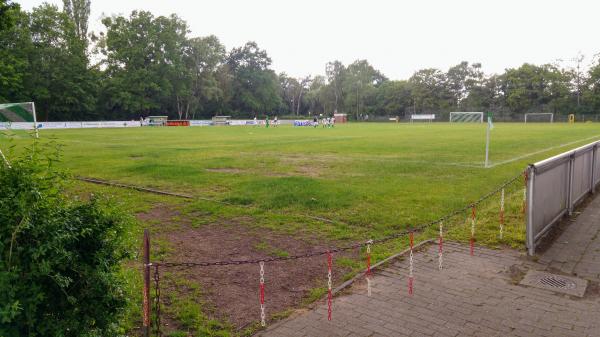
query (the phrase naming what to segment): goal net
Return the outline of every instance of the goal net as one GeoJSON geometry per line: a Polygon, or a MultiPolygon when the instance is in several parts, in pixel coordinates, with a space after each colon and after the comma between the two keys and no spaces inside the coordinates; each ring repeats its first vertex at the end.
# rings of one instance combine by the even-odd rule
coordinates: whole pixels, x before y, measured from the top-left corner
{"type": "Polygon", "coordinates": [[[35,108],[35,104],[32,102],[25,102],[23,103],[6,103],[0,104],[0,129],[10,129],[35,130],[36,138],[38,134],[35,108]]]}
{"type": "Polygon", "coordinates": [[[525,123],[553,123],[553,113],[526,113],[524,119],[525,123]]]}
{"type": "Polygon", "coordinates": [[[449,121],[452,123],[483,123],[484,113],[482,112],[450,112],[450,116],[449,121]]]}

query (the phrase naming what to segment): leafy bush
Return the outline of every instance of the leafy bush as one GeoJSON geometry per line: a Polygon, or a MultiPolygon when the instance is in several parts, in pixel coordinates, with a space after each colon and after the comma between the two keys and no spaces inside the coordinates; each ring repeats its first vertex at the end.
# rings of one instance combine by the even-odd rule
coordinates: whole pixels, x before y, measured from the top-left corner
{"type": "Polygon", "coordinates": [[[101,198],[93,197],[87,202],[67,197],[64,192],[65,174],[53,166],[55,158],[41,158],[36,154],[19,159],[12,163],[12,169],[0,161],[0,337],[23,336],[109,336],[114,334],[118,317],[125,303],[121,280],[118,273],[120,263],[126,256],[122,239],[125,225],[122,215],[101,198]]]}

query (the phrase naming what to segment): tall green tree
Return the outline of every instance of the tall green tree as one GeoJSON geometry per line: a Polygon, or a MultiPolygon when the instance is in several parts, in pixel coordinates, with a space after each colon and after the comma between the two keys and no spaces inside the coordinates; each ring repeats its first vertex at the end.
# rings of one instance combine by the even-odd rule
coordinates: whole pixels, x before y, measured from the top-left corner
{"type": "Polygon", "coordinates": [[[477,87],[481,85],[484,77],[483,73],[481,70],[481,63],[476,63],[470,64],[466,61],[461,62],[461,63],[450,68],[446,74],[446,78],[448,90],[452,96],[454,105],[456,108],[460,108],[461,102],[477,87]]]}
{"type": "Polygon", "coordinates": [[[31,11],[30,31],[34,48],[30,53],[30,67],[26,81],[29,82],[31,99],[36,102],[41,120],[76,120],[87,119],[89,114],[94,111],[95,105],[96,84],[93,77],[88,71],[88,60],[85,54],[85,44],[75,33],[73,23],[64,12],[60,11],[56,6],[45,4],[31,11]]]}
{"type": "Polygon", "coordinates": [[[0,32],[0,42],[5,48],[0,48],[0,80],[3,84],[0,88],[0,96],[3,100],[14,101],[35,101],[39,120],[60,120],[71,119],[80,120],[89,118],[95,107],[95,82],[88,68],[88,60],[85,54],[85,45],[75,34],[73,24],[66,14],[53,5],[45,4],[35,8],[27,15],[22,13],[16,15],[16,23],[11,29],[0,32]]]}
{"type": "Polygon", "coordinates": [[[15,24],[16,19],[15,14],[19,12],[20,8],[19,4],[13,2],[9,0],[0,0],[0,32],[4,30],[9,29],[15,24]]]}
{"type": "Polygon", "coordinates": [[[452,94],[448,91],[446,83],[447,79],[447,75],[438,69],[428,68],[428,69],[418,70],[409,80],[412,91],[413,104],[415,112],[424,112],[437,111],[447,109],[454,104],[452,94]]]}
{"type": "Polygon", "coordinates": [[[374,98],[376,89],[380,84],[388,79],[365,60],[357,60],[346,67],[342,83],[344,95],[344,108],[347,113],[354,112],[355,117],[358,121],[360,115],[368,114],[373,112],[369,105],[365,106],[365,98],[374,98]]]}
{"type": "Polygon", "coordinates": [[[87,43],[88,23],[90,12],[91,0],[63,0],[63,10],[73,22],[76,36],[81,40],[87,43]]]}
{"type": "Polygon", "coordinates": [[[346,69],[342,62],[336,60],[332,62],[328,62],[326,66],[326,76],[334,98],[333,107],[335,112],[342,112],[341,106],[343,98],[344,93],[342,88],[343,86],[345,74],[346,69]]]}
{"type": "Polygon", "coordinates": [[[266,52],[260,49],[255,42],[248,42],[243,47],[235,48],[229,53],[227,60],[228,68],[233,78],[231,108],[237,115],[244,116],[254,115],[260,113],[274,113],[281,104],[281,98],[278,94],[278,79],[273,70],[269,69],[271,61],[266,52]]]}
{"type": "Polygon", "coordinates": [[[103,108],[116,118],[138,118],[142,115],[165,113],[173,117],[181,113],[182,103],[176,98],[190,91],[190,85],[184,58],[188,49],[187,38],[187,24],[176,15],[155,17],[148,11],[133,11],[129,17],[106,17],[102,21],[107,30],[103,52],[106,56],[106,66],[105,79],[102,90],[103,108]]]}
{"type": "Polygon", "coordinates": [[[407,81],[386,81],[378,88],[374,102],[373,113],[390,116],[405,116],[406,113],[410,108],[412,104],[411,87],[407,81]]]}
{"type": "Polygon", "coordinates": [[[548,111],[546,112],[559,112],[569,108],[569,101],[571,98],[570,85],[571,79],[567,74],[563,73],[554,66],[548,64],[540,66],[529,64],[525,64],[518,68],[508,69],[499,79],[501,82],[501,87],[506,104],[512,111],[520,113],[548,111]]]}
{"type": "Polygon", "coordinates": [[[33,47],[29,30],[29,18],[26,13],[22,12],[17,4],[13,4],[2,0],[0,3],[0,102],[13,101],[22,101],[29,97],[25,92],[25,78],[29,68],[29,53],[33,47]]]}
{"type": "Polygon", "coordinates": [[[225,48],[216,36],[212,36],[191,38],[188,42],[189,48],[185,60],[188,72],[191,77],[190,93],[190,99],[188,100],[185,112],[185,118],[195,118],[197,114],[204,117],[209,117],[216,110],[218,105],[224,98],[224,91],[219,82],[218,73],[219,69],[225,61],[226,52],[225,48]]]}

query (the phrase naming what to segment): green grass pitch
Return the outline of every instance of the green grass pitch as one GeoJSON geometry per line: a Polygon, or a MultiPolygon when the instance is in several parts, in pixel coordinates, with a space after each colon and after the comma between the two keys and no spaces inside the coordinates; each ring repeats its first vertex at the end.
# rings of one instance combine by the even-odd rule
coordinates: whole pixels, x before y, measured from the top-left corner
{"type": "MultiPolygon", "coordinates": [[[[41,131],[43,141],[52,140],[63,146],[61,165],[78,175],[159,188],[282,213],[290,216],[307,214],[332,219],[348,224],[352,228],[329,226],[316,230],[340,239],[382,235],[413,224],[433,219],[453,209],[463,206],[524,169],[526,164],[598,139],[600,130],[596,124],[509,124],[497,123],[492,131],[490,153],[491,168],[483,168],[486,124],[388,124],[365,123],[338,125],[332,129],[284,126],[279,128],[225,127],[53,130],[41,131]]],[[[8,138],[17,149],[29,143],[25,134],[18,133],[8,138]]],[[[6,133],[0,141],[7,145],[6,133]]]]}

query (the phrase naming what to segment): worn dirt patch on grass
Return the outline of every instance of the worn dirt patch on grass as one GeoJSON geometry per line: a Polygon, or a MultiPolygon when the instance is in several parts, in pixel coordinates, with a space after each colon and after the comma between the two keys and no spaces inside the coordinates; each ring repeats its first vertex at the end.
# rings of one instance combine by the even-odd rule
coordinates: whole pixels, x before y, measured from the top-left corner
{"type": "MultiPolygon", "coordinates": [[[[194,228],[188,225],[189,221],[185,216],[176,215],[175,231],[164,230],[159,235],[161,239],[166,239],[174,249],[166,259],[170,262],[204,262],[228,260],[244,260],[301,254],[326,250],[327,246],[313,244],[309,238],[293,237],[265,229],[256,228],[250,225],[254,219],[250,217],[242,217],[194,228]]],[[[206,267],[178,268],[178,274],[193,282],[200,284],[204,297],[197,302],[204,302],[208,305],[206,314],[213,318],[230,323],[239,331],[260,320],[259,289],[259,265],[257,264],[206,267]]],[[[325,287],[327,282],[327,259],[325,255],[315,257],[288,261],[267,263],[265,266],[266,310],[267,319],[288,309],[301,307],[311,290],[317,287],[325,287]]],[[[162,216],[165,222],[172,222],[177,213],[168,209],[154,209],[142,216],[149,217],[155,221],[157,216],[162,216]]],[[[342,276],[350,270],[339,266],[334,266],[334,279],[337,284],[342,283],[342,276]]],[[[344,257],[357,257],[358,251],[344,253],[344,257]]],[[[334,259],[343,255],[337,254],[334,259]]]]}
{"type": "MultiPolygon", "coordinates": [[[[186,261],[243,260],[269,257],[278,254],[271,250],[259,249],[264,243],[278,252],[292,254],[327,249],[323,246],[315,247],[300,240],[266,231],[251,230],[244,226],[224,226],[220,224],[213,224],[197,229],[191,229],[166,234],[167,238],[177,249],[174,259],[181,262],[186,261]]],[[[259,268],[258,264],[250,265],[206,267],[191,268],[185,272],[187,277],[201,284],[208,301],[214,305],[218,318],[226,320],[239,329],[243,328],[259,320],[259,304],[258,300],[259,268]]],[[[269,263],[265,267],[266,299],[267,317],[290,308],[299,306],[310,290],[316,286],[319,278],[326,284],[326,258],[324,256],[293,261],[269,263]]],[[[335,273],[338,277],[345,272],[339,267],[335,273]]]]}

